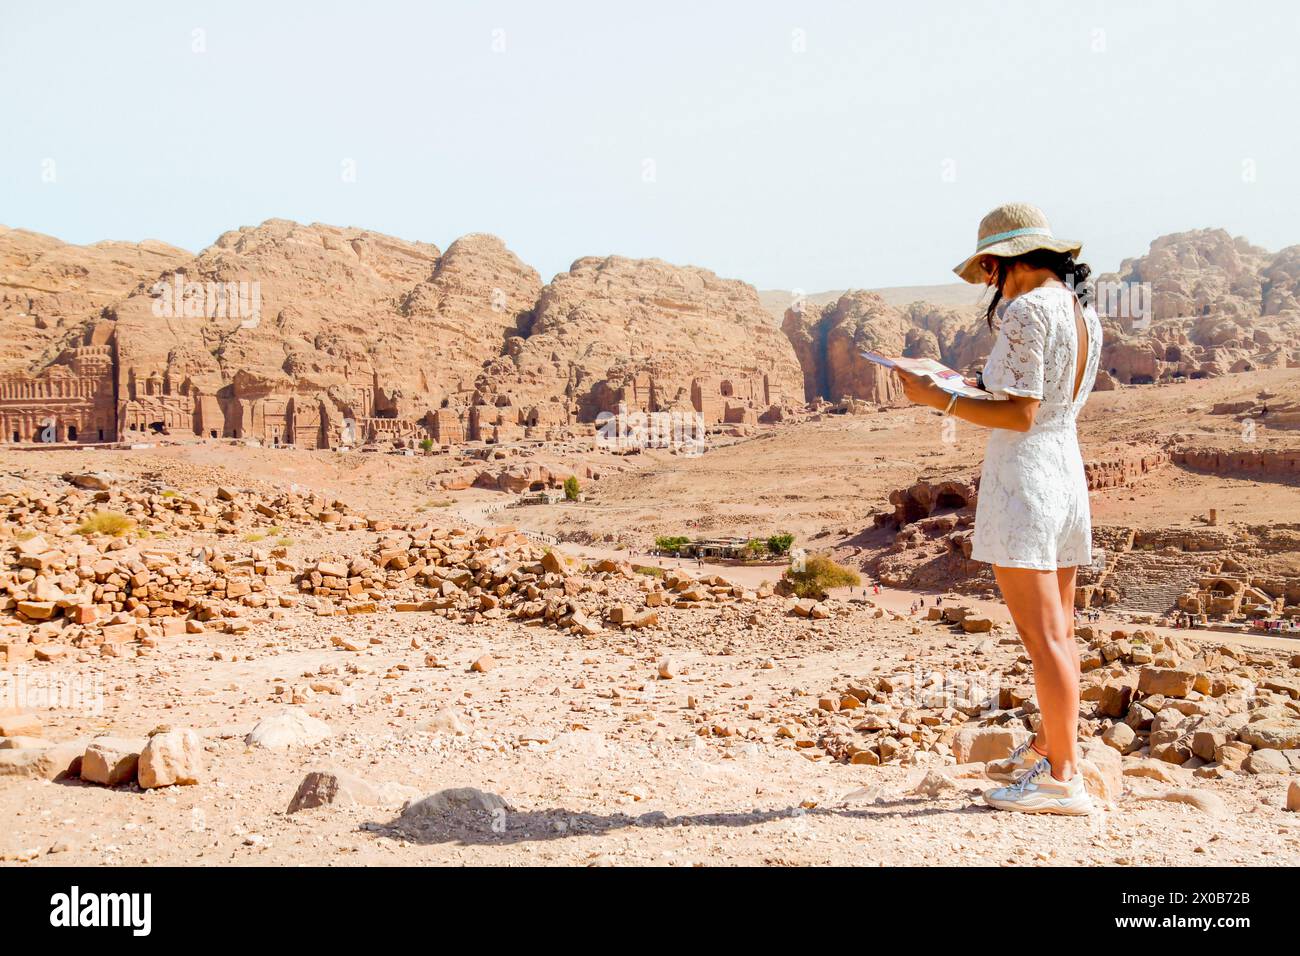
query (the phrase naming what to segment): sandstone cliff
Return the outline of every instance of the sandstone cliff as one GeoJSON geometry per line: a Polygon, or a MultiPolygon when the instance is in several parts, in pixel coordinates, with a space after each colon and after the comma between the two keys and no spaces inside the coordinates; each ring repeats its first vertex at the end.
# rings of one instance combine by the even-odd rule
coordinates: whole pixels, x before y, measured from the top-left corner
{"type": "Polygon", "coordinates": [[[481,391],[494,397],[495,403],[528,406],[562,397],[577,418],[590,422],[601,411],[615,411],[621,401],[631,410],[700,410],[709,421],[733,420],[744,408],[757,413],[772,405],[801,402],[801,373],[791,345],[768,320],[753,288],[739,281],[723,279],[701,268],[613,256],[580,258],[541,291],[527,335],[510,338],[504,359],[491,363],[480,380],[481,391]]]}
{"type": "Polygon", "coordinates": [[[82,336],[104,307],[126,296],[143,281],[192,258],[190,253],[154,240],[137,243],[107,241],[85,246],[72,245],[38,233],[0,226],[0,372],[37,371],[55,358],[61,350],[82,336]]]}
{"type": "Polygon", "coordinates": [[[916,302],[903,307],[891,306],[877,293],[855,290],[845,293],[819,311],[808,307],[787,310],[782,327],[802,365],[805,400],[825,399],[834,402],[845,397],[884,404],[896,402],[902,394],[893,377],[884,369],[860,356],[867,349],[914,358],[933,358],[959,370],[976,365],[988,354],[993,335],[972,310],[916,302]]]}
{"type": "Polygon", "coordinates": [[[1291,367],[1300,364],[1300,249],[1294,245],[1273,254],[1219,229],[1204,229],[1167,235],[1153,241],[1146,256],[1125,260],[1117,273],[1098,277],[1098,311],[1106,317],[1106,343],[1101,366],[1116,380],[1130,385],[1177,377],[1201,378],[1261,368],[1291,367]],[[1144,320],[1128,290],[1142,283],[1150,290],[1149,321],[1144,320]]]}
{"type": "Polygon", "coordinates": [[[781,406],[801,402],[800,372],[790,345],[766,317],[751,286],[700,269],[617,257],[581,259],[544,289],[539,275],[491,235],[465,235],[446,250],[359,229],[271,220],[224,234],[198,256],[154,244],[70,247],[34,234],[0,233],[6,281],[3,369],[17,376],[0,395],[0,426],[6,441],[110,440],[140,432],[244,438],[317,447],[381,440],[442,443],[551,434],[615,409],[700,411],[708,422],[748,423],[781,417],[781,406]],[[46,297],[33,307],[33,289],[46,297]]]}

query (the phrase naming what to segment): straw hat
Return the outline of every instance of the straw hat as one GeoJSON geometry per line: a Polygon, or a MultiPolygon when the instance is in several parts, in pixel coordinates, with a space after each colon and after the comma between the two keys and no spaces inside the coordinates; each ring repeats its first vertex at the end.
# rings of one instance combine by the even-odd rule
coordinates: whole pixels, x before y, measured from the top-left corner
{"type": "Polygon", "coordinates": [[[1082,247],[1081,243],[1054,237],[1047,217],[1038,207],[1027,203],[1009,203],[995,208],[980,221],[976,252],[953,269],[966,282],[985,285],[987,277],[979,265],[979,259],[984,256],[1013,257],[1038,249],[1047,249],[1077,256],[1082,247]]]}

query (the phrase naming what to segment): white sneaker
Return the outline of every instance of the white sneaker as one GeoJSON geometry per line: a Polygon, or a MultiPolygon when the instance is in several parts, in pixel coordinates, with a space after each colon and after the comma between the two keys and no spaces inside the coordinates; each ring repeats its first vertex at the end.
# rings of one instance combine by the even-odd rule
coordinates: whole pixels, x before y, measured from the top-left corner
{"type": "Polygon", "coordinates": [[[1052,777],[1050,764],[1044,757],[1012,785],[987,791],[983,797],[987,804],[997,809],[1020,812],[1083,815],[1092,813],[1093,805],[1085,787],[1082,774],[1077,772],[1071,780],[1063,782],[1052,777]]]}
{"type": "Polygon", "coordinates": [[[1032,748],[1037,737],[1031,737],[1014,749],[1007,757],[1000,760],[990,762],[986,768],[986,774],[994,779],[1013,778],[1018,774],[1031,770],[1044,756],[1032,748]]]}

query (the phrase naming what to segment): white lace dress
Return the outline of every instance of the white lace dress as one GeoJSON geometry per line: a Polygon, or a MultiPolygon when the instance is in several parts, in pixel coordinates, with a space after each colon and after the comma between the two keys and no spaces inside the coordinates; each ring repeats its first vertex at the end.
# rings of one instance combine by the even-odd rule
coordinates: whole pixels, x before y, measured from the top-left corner
{"type": "Polygon", "coordinates": [[[1050,570],[1092,563],[1090,513],[1085,472],[1076,432],[1076,417],[1092,390],[1101,351],[1103,329],[1093,308],[1082,310],[1088,333],[1086,368],[1077,394],[1072,397],[1078,346],[1073,294],[1061,286],[1044,286],[1019,296],[1007,306],[999,322],[997,338],[983,371],[983,386],[995,393],[1041,399],[1034,423],[1028,433],[992,428],[981,473],[971,558],[998,566],[1050,570]]]}

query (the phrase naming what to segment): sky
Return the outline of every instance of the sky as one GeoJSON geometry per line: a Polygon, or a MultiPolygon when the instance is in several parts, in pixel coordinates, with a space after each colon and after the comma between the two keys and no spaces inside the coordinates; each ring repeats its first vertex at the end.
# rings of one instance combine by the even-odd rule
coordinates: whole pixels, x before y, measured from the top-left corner
{"type": "Polygon", "coordinates": [[[104,3],[0,0],[0,222],[78,243],[154,238],[197,251],[227,230],[276,218],[361,227],[443,247],[466,232],[494,232],[547,279],[581,256],[615,254],[696,265],[767,288],[819,290],[954,282],[950,269],[973,249],[979,218],[998,203],[1021,199],[1044,207],[1057,234],[1084,241],[1084,259],[1105,271],[1170,231],[1219,226],[1272,250],[1300,241],[1299,6],[1290,0],[857,2],[737,0],[580,3],[476,0],[331,2],[287,0],[104,3]]]}

